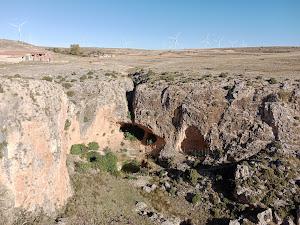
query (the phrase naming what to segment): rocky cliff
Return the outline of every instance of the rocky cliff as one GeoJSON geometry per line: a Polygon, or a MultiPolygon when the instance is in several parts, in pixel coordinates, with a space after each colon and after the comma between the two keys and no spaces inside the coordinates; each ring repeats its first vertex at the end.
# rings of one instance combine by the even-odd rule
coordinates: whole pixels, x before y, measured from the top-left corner
{"type": "MultiPolygon", "coordinates": [[[[280,144],[282,153],[293,153],[300,148],[300,127],[299,123],[300,101],[300,88],[289,81],[278,84],[271,84],[267,81],[254,81],[250,83],[244,80],[215,77],[202,80],[198,82],[169,85],[164,82],[158,82],[152,88],[147,84],[138,84],[134,90],[133,83],[130,79],[120,77],[116,79],[88,80],[73,84],[72,89],[65,89],[58,83],[45,81],[19,78],[1,78],[0,95],[0,151],[0,184],[2,212],[8,212],[13,206],[32,210],[42,207],[46,213],[51,213],[64,204],[72,194],[66,163],[66,156],[73,144],[97,141],[102,148],[109,145],[112,149],[119,147],[123,137],[122,133],[117,132],[123,124],[134,124],[144,130],[147,135],[151,133],[156,137],[150,145],[153,154],[163,160],[188,155],[203,160],[207,164],[221,164],[225,162],[237,162],[255,155],[265,148],[280,144]],[[128,110],[131,111],[133,122],[128,117],[128,110]]],[[[142,137],[142,143],[147,141],[142,137]]],[[[240,180],[242,175],[237,175],[240,180]]]]}
{"type": "Polygon", "coordinates": [[[300,99],[300,89],[288,82],[281,84],[272,85],[267,82],[256,82],[250,85],[245,81],[235,81],[219,78],[219,81],[208,81],[168,86],[163,84],[152,88],[147,88],[147,84],[139,85],[136,90],[133,105],[135,117],[135,123],[148,127],[157,135],[164,139],[165,143],[160,154],[161,158],[167,158],[174,157],[180,153],[202,156],[212,162],[237,161],[248,158],[263,149],[269,144],[280,141],[286,150],[295,150],[300,148],[300,129],[299,121],[300,99]],[[211,153],[217,153],[220,157],[210,157],[211,153]]]}
{"type": "Polygon", "coordinates": [[[119,121],[127,121],[127,114],[126,91],[132,90],[133,86],[129,79],[113,81],[86,82],[74,87],[73,95],[68,97],[61,85],[51,82],[20,78],[8,79],[2,78],[0,82],[0,147],[0,180],[1,202],[1,214],[9,213],[10,209],[17,207],[23,208],[31,211],[42,207],[45,213],[51,213],[63,205],[72,193],[66,165],[66,156],[69,152],[72,144],[85,143],[92,141],[97,141],[104,146],[110,141],[119,143],[123,136],[117,132],[112,139],[103,136],[104,131],[111,134],[111,130],[119,130],[119,121]]]}

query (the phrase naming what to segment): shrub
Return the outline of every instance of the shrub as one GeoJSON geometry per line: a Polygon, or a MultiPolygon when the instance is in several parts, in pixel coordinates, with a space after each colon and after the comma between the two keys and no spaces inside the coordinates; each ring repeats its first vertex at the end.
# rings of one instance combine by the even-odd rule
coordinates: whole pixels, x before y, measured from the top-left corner
{"type": "Polygon", "coordinates": [[[45,76],[41,79],[47,81],[52,82],[53,79],[52,78],[48,76],[45,76]]]}
{"type": "Polygon", "coordinates": [[[133,141],[138,139],[134,136],[134,135],[129,132],[124,132],[124,136],[126,140],[128,140],[133,141]]]}
{"type": "Polygon", "coordinates": [[[89,142],[88,145],[88,149],[91,150],[98,150],[99,148],[99,144],[96,142],[89,142]]]}
{"type": "Polygon", "coordinates": [[[4,93],[4,90],[1,84],[0,85],[0,93],[4,93]]]}
{"type": "Polygon", "coordinates": [[[262,78],[262,76],[257,76],[256,78],[257,80],[261,80],[262,78]]]}
{"type": "Polygon", "coordinates": [[[176,191],[175,187],[172,186],[169,192],[171,195],[172,196],[174,196],[176,192],[176,191]]]}
{"type": "Polygon", "coordinates": [[[6,141],[2,141],[4,142],[0,143],[0,158],[3,158],[4,154],[3,151],[4,147],[6,147],[8,143],[6,141]]]}
{"type": "Polygon", "coordinates": [[[123,142],[121,142],[120,145],[123,146],[126,144],[123,142]]]}
{"type": "Polygon", "coordinates": [[[80,77],[80,82],[82,82],[86,79],[88,78],[86,77],[88,76],[84,75],[80,77]]]}
{"type": "Polygon", "coordinates": [[[69,82],[76,82],[78,80],[75,79],[73,79],[69,82]]]}
{"type": "Polygon", "coordinates": [[[300,117],[299,116],[295,116],[294,119],[296,120],[300,120],[300,117]]]}
{"type": "Polygon", "coordinates": [[[89,120],[87,116],[84,116],[84,118],[83,122],[88,122],[89,120]]]}
{"type": "Polygon", "coordinates": [[[222,78],[226,78],[228,75],[228,73],[225,73],[223,72],[218,76],[222,78]]]}
{"type": "Polygon", "coordinates": [[[192,203],[195,204],[199,201],[201,200],[201,198],[200,193],[199,195],[198,193],[194,195],[192,199],[192,203]]]}
{"type": "Polygon", "coordinates": [[[117,161],[117,157],[111,152],[109,152],[105,155],[103,156],[96,152],[90,152],[86,154],[86,157],[91,164],[91,167],[97,168],[101,170],[101,171],[105,171],[110,173],[116,175],[119,173],[116,166],[117,161]]]}
{"type": "Polygon", "coordinates": [[[68,91],[67,94],[68,97],[73,97],[75,94],[75,92],[73,91],[68,91]]]}
{"type": "Polygon", "coordinates": [[[197,166],[201,161],[198,159],[197,158],[194,162],[193,167],[197,167],[197,166]]]}
{"type": "Polygon", "coordinates": [[[275,141],[273,144],[275,148],[280,149],[282,149],[282,145],[280,141],[275,141]]]}
{"type": "Polygon", "coordinates": [[[95,73],[92,71],[90,71],[86,74],[89,75],[93,75],[95,73]]]}
{"type": "Polygon", "coordinates": [[[129,110],[127,113],[127,118],[130,119],[131,119],[131,114],[129,110]]]}
{"type": "Polygon", "coordinates": [[[217,174],[216,177],[216,181],[222,181],[223,179],[223,177],[219,174],[217,174]]]}
{"type": "Polygon", "coordinates": [[[218,107],[219,103],[217,101],[213,101],[212,104],[213,107],[218,107]]]}
{"type": "Polygon", "coordinates": [[[68,118],[65,122],[64,130],[66,130],[66,132],[69,128],[71,124],[71,122],[68,118]]]}
{"type": "Polygon", "coordinates": [[[195,185],[197,184],[197,180],[198,174],[196,170],[194,169],[188,169],[188,178],[191,183],[191,184],[195,185]]]}
{"type": "Polygon", "coordinates": [[[277,84],[277,80],[274,78],[270,78],[269,81],[270,84],[277,84]]]}
{"type": "Polygon", "coordinates": [[[63,87],[67,89],[68,89],[72,87],[72,85],[68,83],[66,83],[62,84],[63,87]]]}
{"type": "Polygon", "coordinates": [[[21,75],[19,74],[15,74],[14,77],[17,78],[21,78],[21,75]]]}
{"type": "Polygon", "coordinates": [[[85,152],[86,148],[83,144],[75,144],[73,145],[72,145],[70,153],[73,154],[77,155],[81,154],[85,152]]]}
{"type": "Polygon", "coordinates": [[[53,48],[53,52],[58,53],[60,53],[61,52],[59,48],[53,48]]]}
{"type": "Polygon", "coordinates": [[[228,85],[223,88],[226,90],[232,90],[233,88],[233,86],[232,85],[228,85]]]}
{"type": "Polygon", "coordinates": [[[87,173],[90,171],[90,163],[82,162],[75,162],[75,170],[76,172],[87,173]]]}
{"type": "Polygon", "coordinates": [[[278,95],[278,99],[282,101],[289,101],[289,100],[292,96],[292,92],[290,92],[281,90],[276,94],[278,95]]]}

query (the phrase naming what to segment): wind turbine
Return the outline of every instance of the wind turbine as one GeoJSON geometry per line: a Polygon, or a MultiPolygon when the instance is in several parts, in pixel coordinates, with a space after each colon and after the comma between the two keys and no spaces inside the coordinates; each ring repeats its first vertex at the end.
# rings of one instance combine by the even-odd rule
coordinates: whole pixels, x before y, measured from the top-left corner
{"type": "Polygon", "coordinates": [[[246,43],[245,43],[243,39],[241,46],[242,47],[247,47],[246,43]]]}
{"type": "Polygon", "coordinates": [[[28,37],[29,41],[29,42],[32,46],[33,43],[32,40],[32,36],[31,31],[28,37]]]}
{"type": "Polygon", "coordinates": [[[206,38],[206,39],[201,42],[205,43],[206,47],[211,44],[209,43],[208,38],[208,34],[206,38]]]}
{"type": "Polygon", "coordinates": [[[124,45],[125,48],[129,48],[127,47],[131,46],[131,42],[129,42],[125,40],[124,45]]]}
{"type": "Polygon", "coordinates": [[[174,48],[175,50],[178,44],[178,39],[177,41],[178,36],[182,33],[180,32],[175,36],[177,37],[167,37],[174,40],[174,48]]]}
{"type": "Polygon", "coordinates": [[[236,41],[229,41],[231,40],[227,41],[230,42],[232,46],[233,49],[234,45],[234,44],[238,42],[238,40],[236,41]]]}
{"type": "Polygon", "coordinates": [[[221,46],[221,41],[224,39],[222,38],[219,40],[213,40],[218,43],[218,48],[222,47],[221,46]]]}
{"type": "Polygon", "coordinates": [[[19,41],[21,41],[21,27],[28,21],[23,22],[21,25],[18,26],[13,24],[9,24],[11,25],[18,28],[19,30],[19,41]]]}

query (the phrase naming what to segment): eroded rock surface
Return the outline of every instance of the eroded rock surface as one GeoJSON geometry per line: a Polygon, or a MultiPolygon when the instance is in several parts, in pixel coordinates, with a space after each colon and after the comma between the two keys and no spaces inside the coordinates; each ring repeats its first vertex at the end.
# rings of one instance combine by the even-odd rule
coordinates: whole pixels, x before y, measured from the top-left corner
{"type": "MultiPolygon", "coordinates": [[[[85,83],[78,87],[75,97],[71,98],[66,95],[61,85],[50,82],[25,79],[1,79],[0,108],[0,139],[1,147],[0,170],[0,190],[3,195],[1,212],[8,211],[14,207],[20,207],[31,211],[42,207],[45,213],[51,213],[63,205],[72,193],[66,165],[66,156],[69,152],[72,144],[86,143],[96,141],[106,147],[109,137],[103,137],[103,132],[111,133],[114,129],[118,131],[119,127],[118,122],[127,120],[127,114],[126,91],[133,88],[132,81],[117,81],[113,82],[101,81],[91,84],[85,83]],[[67,128],[65,126],[67,119],[70,124],[67,128]]],[[[123,135],[117,132],[110,141],[114,141],[116,145],[120,145],[123,135]]]]}

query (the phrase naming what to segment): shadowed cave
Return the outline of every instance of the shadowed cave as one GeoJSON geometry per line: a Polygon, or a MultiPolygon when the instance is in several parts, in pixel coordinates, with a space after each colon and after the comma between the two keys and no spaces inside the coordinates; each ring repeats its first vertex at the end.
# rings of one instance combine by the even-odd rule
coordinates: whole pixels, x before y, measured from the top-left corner
{"type": "Polygon", "coordinates": [[[123,132],[126,139],[130,139],[135,137],[138,140],[144,145],[150,146],[151,148],[151,153],[153,156],[157,156],[161,149],[164,147],[165,143],[164,139],[156,135],[148,128],[139,124],[131,123],[121,123],[121,128],[119,129],[123,132]]]}
{"type": "Polygon", "coordinates": [[[201,133],[196,127],[192,126],[191,126],[187,128],[185,132],[185,139],[182,141],[181,146],[182,151],[187,154],[200,158],[205,157],[206,154],[208,149],[208,145],[204,139],[204,137],[201,133]]]}

